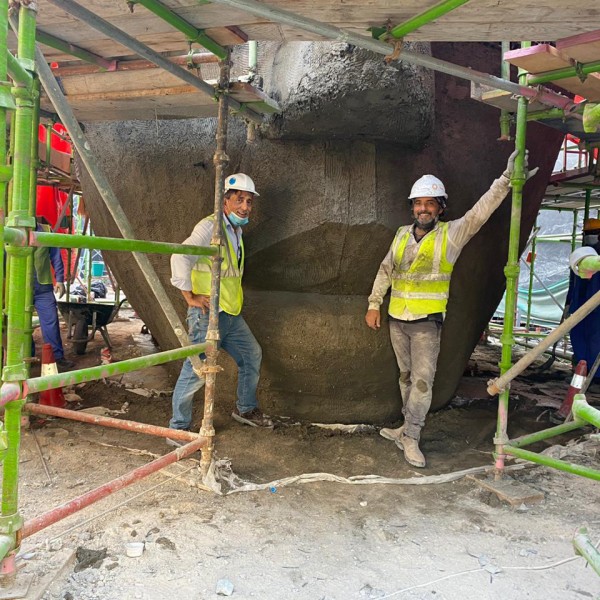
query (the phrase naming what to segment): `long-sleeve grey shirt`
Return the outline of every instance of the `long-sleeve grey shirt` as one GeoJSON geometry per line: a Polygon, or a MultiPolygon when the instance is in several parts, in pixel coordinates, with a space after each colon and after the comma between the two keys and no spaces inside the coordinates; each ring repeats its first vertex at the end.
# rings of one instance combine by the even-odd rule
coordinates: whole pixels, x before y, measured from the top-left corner
{"type": "MultiPolygon", "coordinates": [[[[192,291],[191,272],[198,258],[197,256],[189,255],[173,254],[171,257],[171,284],[182,291],[192,291]]],[[[211,241],[213,225],[211,221],[205,219],[196,224],[190,236],[181,243],[187,245],[204,246],[209,247],[211,241]]],[[[226,216],[224,221],[228,237],[232,244],[236,255],[239,259],[242,234],[241,227],[234,227],[226,216]]]]}
{"type": "MultiPolygon", "coordinates": [[[[490,188],[468,212],[461,218],[448,222],[447,259],[452,265],[456,262],[463,248],[478,231],[498,207],[506,196],[509,190],[509,180],[504,175],[493,182],[490,188]]],[[[393,243],[381,264],[374,282],[371,294],[368,299],[370,309],[379,310],[385,296],[392,283],[392,279],[396,266],[394,261],[393,243]]],[[[407,270],[414,260],[419,249],[420,242],[425,236],[418,241],[411,235],[408,240],[400,264],[401,270],[407,270]]],[[[427,314],[416,314],[405,309],[402,315],[391,315],[396,318],[407,321],[426,318],[427,314]]],[[[439,228],[439,223],[433,230],[425,235],[430,235],[439,228]]]]}

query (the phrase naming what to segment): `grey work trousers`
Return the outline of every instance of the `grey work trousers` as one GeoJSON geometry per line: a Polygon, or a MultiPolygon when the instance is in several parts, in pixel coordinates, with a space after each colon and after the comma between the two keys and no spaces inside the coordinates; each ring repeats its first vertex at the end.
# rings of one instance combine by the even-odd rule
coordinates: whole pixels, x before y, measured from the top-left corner
{"type": "Polygon", "coordinates": [[[403,413],[405,420],[404,434],[418,440],[431,404],[432,396],[432,390],[440,347],[440,341],[442,325],[434,321],[425,321],[414,323],[389,320],[390,336],[400,372],[399,384],[403,402],[403,413]]]}

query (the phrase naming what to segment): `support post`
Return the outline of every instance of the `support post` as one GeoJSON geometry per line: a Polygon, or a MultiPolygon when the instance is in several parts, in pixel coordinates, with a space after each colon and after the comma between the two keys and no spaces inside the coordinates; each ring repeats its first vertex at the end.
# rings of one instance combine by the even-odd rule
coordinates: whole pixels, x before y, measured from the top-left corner
{"type": "MultiPolygon", "coordinates": [[[[511,141],[510,132],[510,122],[511,120],[509,111],[505,109],[501,109],[500,116],[500,136],[498,141],[511,141]]],[[[510,81],[510,64],[504,58],[505,53],[510,50],[510,42],[504,40],[501,44],[501,52],[502,56],[501,65],[501,77],[505,80],[510,81]]]]}
{"type": "MultiPolygon", "coordinates": [[[[514,344],[514,315],[516,306],[519,274],[519,249],[521,224],[522,192],[525,183],[524,160],[526,149],[526,136],[528,100],[521,95],[518,100],[515,140],[515,148],[519,151],[514,163],[514,170],[511,177],[512,195],[512,202],[509,238],[508,261],[504,271],[506,278],[506,296],[503,332],[501,337],[502,349],[502,354],[499,366],[503,374],[510,369],[512,362],[512,348],[514,344]]],[[[506,389],[501,392],[499,399],[496,435],[494,441],[496,449],[496,479],[502,478],[505,460],[504,446],[508,441],[507,429],[508,421],[508,409],[510,390],[506,389]]],[[[521,73],[519,81],[524,82],[525,74],[521,73]]]]}
{"type": "MultiPolygon", "coordinates": [[[[31,210],[31,187],[36,181],[32,172],[37,166],[32,163],[32,150],[35,91],[34,86],[26,87],[17,84],[12,90],[16,103],[14,150],[14,165],[11,208],[7,221],[7,225],[29,228],[35,227],[35,219],[31,210]]],[[[30,340],[26,338],[27,324],[28,274],[32,249],[9,245],[7,249],[10,267],[10,279],[7,286],[7,338],[6,365],[1,375],[5,382],[19,382],[27,378],[28,368],[24,359],[29,353],[30,340]]],[[[11,556],[18,547],[19,532],[23,521],[18,511],[19,450],[21,435],[21,412],[23,401],[17,400],[6,404],[4,418],[8,439],[8,446],[3,465],[0,534],[13,537],[13,543],[8,555],[3,557],[0,572],[14,574],[14,561],[11,556]]],[[[35,42],[36,3],[20,4],[17,61],[33,78],[35,42]]]]}
{"type": "Polygon", "coordinates": [[[589,219],[590,208],[591,198],[591,193],[593,188],[589,187],[588,186],[585,190],[585,197],[584,218],[584,222],[589,219]]]}
{"type": "MultiPolygon", "coordinates": [[[[205,477],[211,464],[214,447],[214,432],[213,417],[216,383],[219,331],[219,307],[221,270],[222,256],[220,251],[211,257],[211,291],[210,300],[209,323],[206,339],[207,349],[206,353],[204,414],[200,434],[208,440],[202,451],[201,464],[202,477],[205,477]]],[[[222,244],[224,189],[225,168],[230,160],[226,154],[227,146],[228,120],[228,95],[230,64],[229,55],[219,63],[220,71],[218,89],[219,95],[218,118],[216,138],[216,148],[213,160],[215,167],[214,221],[211,244],[220,249],[222,244]]]]}

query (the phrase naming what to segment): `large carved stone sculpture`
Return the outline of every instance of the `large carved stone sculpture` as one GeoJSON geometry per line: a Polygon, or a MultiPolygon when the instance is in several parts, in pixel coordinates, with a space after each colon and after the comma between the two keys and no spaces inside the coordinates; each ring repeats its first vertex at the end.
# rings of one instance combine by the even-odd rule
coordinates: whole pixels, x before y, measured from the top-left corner
{"type": "MultiPolygon", "coordinates": [[[[231,172],[242,171],[251,175],[261,193],[244,236],[247,244],[245,316],[263,348],[264,360],[259,394],[265,411],[330,422],[385,422],[398,418],[401,407],[397,369],[385,324],[377,334],[363,324],[371,284],[398,226],[410,222],[407,194],[413,181],[426,172],[443,179],[450,195],[448,218],[460,218],[502,172],[513,145],[499,141],[498,111],[470,99],[470,83],[400,63],[385,64],[382,58],[340,43],[296,43],[265,49],[270,61],[261,65],[265,89],[279,101],[284,112],[263,128],[253,142],[247,142],[245,126],[236,119],[230,122],[228,150],[231,172]]],[[[215,121],[88,123],[88,135],[140,240],[183,241],[198,220],[212,211],[214,180],[213,161],[215,121]]],[[[451,398],[468,359],[503,292],[511,204],[508,198],[464,251],[455,269],[434,392],[434,408],[444,406],[451,398]]],[[[128,297],[163,348],[176,346],[175,337],[154,304],[155,300],[130,256],[111,254],[107,259],[128,297]]],[[[560,135],[535,123],[529,129],[530,163],[541,167],[539,175],[525,187],[522,234],[525,240],[536,215],[560,142],[560,135]]],[[[484,71],[499,71],[499,48],[480,44],[420,45],[417,50],[484,71]]],[[[118,235],[89,179],[84,175],[84,189],[97,234],[118,235]]],[[[165,255],[150,258],[183,318],[186,311],[180,293],[169,285],[169,259],[165,255]]],[[[233,404],[235,369],[226,358],[226,373],[218,378],[221,401],[233,404]]]]}

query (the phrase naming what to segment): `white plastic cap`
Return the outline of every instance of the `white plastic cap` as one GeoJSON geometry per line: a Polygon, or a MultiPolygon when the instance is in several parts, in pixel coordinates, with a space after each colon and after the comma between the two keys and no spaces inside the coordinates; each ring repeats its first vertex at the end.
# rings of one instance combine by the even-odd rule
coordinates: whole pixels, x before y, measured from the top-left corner
{"type": "Polygon", "coordinates": [[[247,191],[257,196],[261,195],[256,191],[254,182],[249,176],[243,173],[236,173],[225,178],[224,185],[224,191],[232,190],[247,191]]]}

